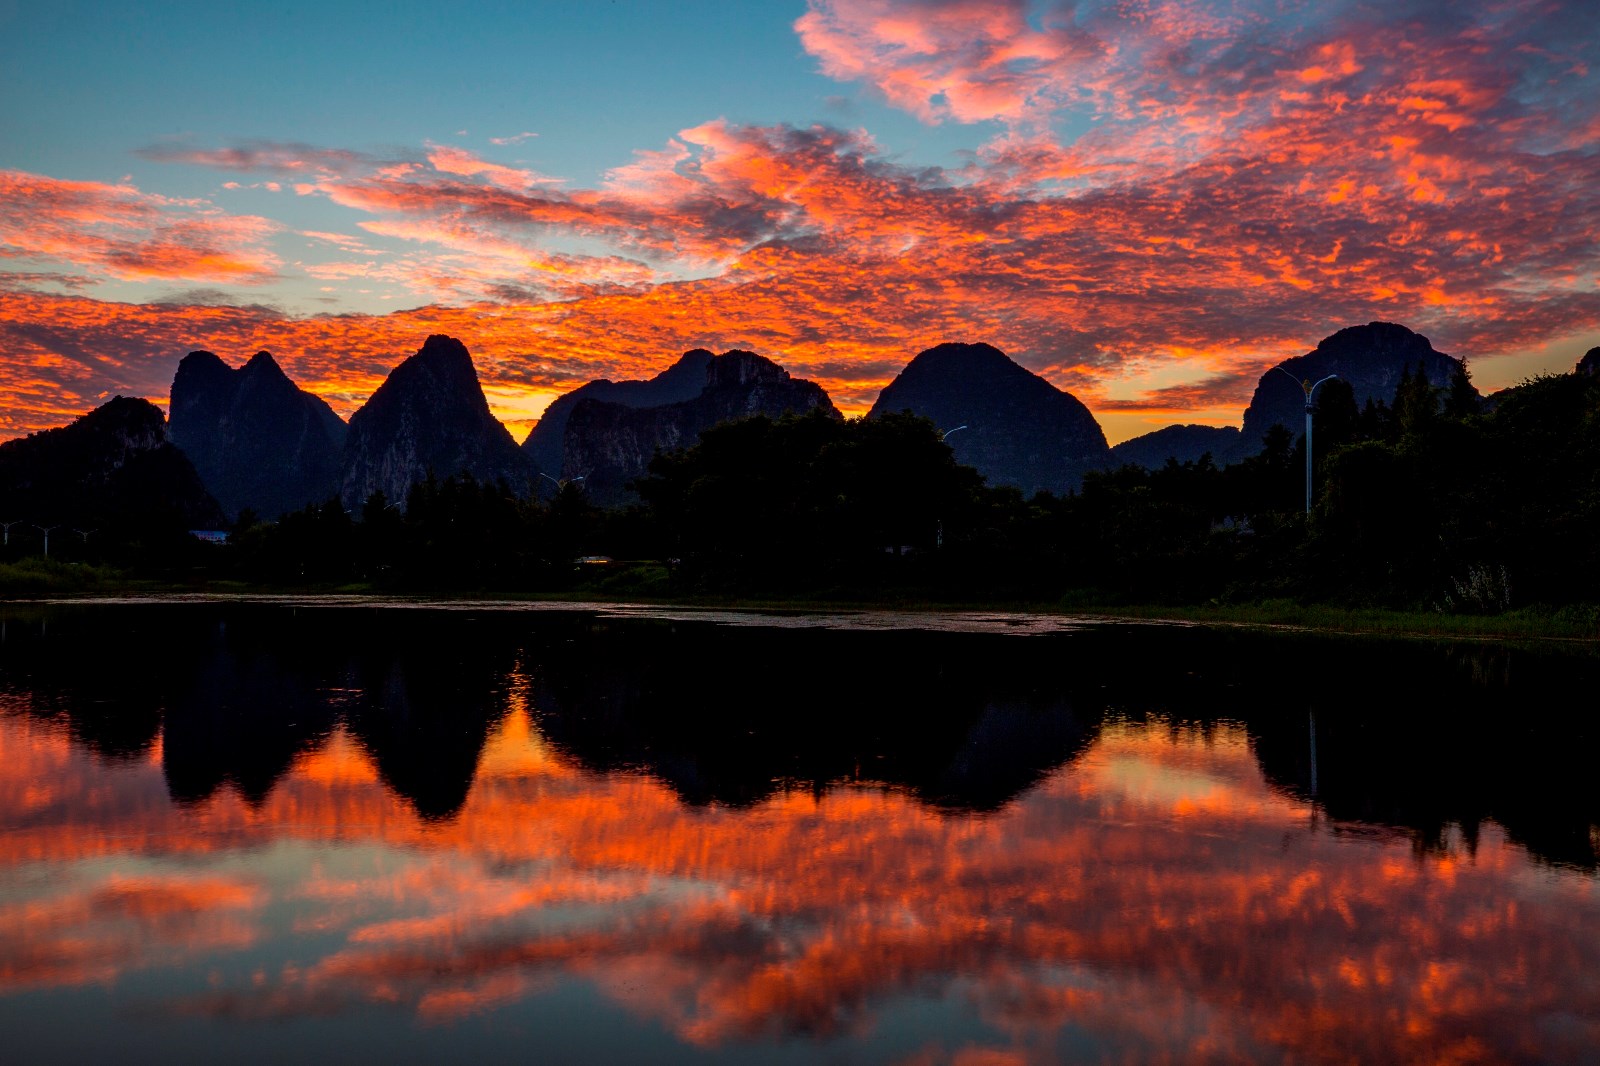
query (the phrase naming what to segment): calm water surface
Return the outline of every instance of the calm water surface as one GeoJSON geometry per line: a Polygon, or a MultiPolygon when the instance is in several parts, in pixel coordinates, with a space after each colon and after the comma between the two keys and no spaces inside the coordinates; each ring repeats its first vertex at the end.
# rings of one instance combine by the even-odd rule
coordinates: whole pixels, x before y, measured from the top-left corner
{"type": "Polygon", "coordinates": [[[1594,652],[1351,640],[1171,627],[924,618],[909,632],[873,616],[816,619],[465,609],[190,604],[0,609],[0,1042],[5,1062],[285,1061],[309,1052],[351,1061],[483,1060],[984,1063],[1081,1061],[1588,1061],[1600,1060],[1600,957],[1594,652]]]}

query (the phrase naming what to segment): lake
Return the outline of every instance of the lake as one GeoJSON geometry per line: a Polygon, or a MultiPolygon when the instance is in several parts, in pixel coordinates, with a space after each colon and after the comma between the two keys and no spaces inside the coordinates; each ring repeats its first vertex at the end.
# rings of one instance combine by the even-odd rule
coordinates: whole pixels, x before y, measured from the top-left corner
{"type": "Polygon", "coordinates": [[[6,1062],[281,1062],[316,1054],[347,1061],[1010,1063],[1077,1061],[1596,1061],[1600,1056],[1600,828],[1594,647],[1406,641],[1014,615],[805,614],[286,600],[0,605],[0,1025],[6,1062]]]}

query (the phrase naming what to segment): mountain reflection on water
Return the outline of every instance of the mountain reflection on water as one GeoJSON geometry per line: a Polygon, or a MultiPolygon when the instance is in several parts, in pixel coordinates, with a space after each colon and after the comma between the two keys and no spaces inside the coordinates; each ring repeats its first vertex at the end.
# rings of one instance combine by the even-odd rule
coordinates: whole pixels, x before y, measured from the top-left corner
{"type": "Polygon", "coordinates": [[[784,628],[569,614],[187,604],[183,606],[10,608],[0,629],[0,1028],[28,1062],[136,1055],[275,1061],[312,1039],[350,1042],[371,1059],[427,1059],[468,1046],[480,1057],[573,1060],[1059,1061],[1063,1059],[1583,1061],[1600,1043],[1600,900],[1593,889],[1600,796],[1592,772],[1592,653],[1121,625],[1037,636],[784,628]]]}

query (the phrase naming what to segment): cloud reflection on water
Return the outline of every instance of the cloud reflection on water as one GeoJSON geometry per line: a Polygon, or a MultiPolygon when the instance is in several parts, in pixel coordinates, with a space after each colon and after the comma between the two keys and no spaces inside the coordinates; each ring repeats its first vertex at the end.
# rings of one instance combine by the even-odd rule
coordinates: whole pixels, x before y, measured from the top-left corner
{"type": "Polygon", "coordinates": [[[780,791],[747,806],[688,805],[666,785],[635,772],[592,773],[541,735],[524,677],[485,744],[471,789],[455,817],[428,819],[390,790],[372,755],[343,725],[298,757],[259,803],[228,786],[187,807],[170,804],[161,785],[161,751],[112,767],[74,742],[63,726],[12,712],[0,717],[1,840],[0,1002],[26,989],[101,986],[139,994],[152,970],[229,959],[241,975],[158,998],[163,1013],[231,1020],[344,1016],[398,1007],[419,1023],[465,1025],[572,980],[592,983],[617,1007],[707,1051],[810,1039],[890,1058],[904,1053],[882,1021],[910,1003],[935,1003],[966,1020],[921,1034],[917,1061],[1052,1061],[1082,1041],[1137,1058],[1475,1061],[1524,1057],[1571,1059],[1600,1040],[1600,906],[1591,877],[1536,866],[1492,824],[1469,850],[1458,835],[1423,853],[1399,832],[1347,832],[1264,778],[1242,725],[1110,719],[1076,758],[994,814],[952,814],[882,782],[780,791]]]}

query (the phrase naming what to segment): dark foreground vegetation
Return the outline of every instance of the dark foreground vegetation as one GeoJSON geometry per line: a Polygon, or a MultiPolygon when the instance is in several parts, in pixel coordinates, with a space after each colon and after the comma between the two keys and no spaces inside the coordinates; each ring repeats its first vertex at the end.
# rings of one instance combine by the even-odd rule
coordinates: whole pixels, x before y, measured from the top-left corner
{"type": "Polygon", "coordinates": [[[268,523],[244,513],[225,544],[200,544],[181,530],[153,525],[54,536],[49,567],[39,561],[38,534],[13,529],[0,585],[12,595],[102,585],[118,574],[172,584],[235,582],[267,587],[360,587],[398,593],[507,593],[1095,606],[1144,605],[1200,608],[1261,603],[1494,615],[1509,611],[1556,613],[1583,626],[1600,602],[1600,379],[1583,373],[1539,378],[1480,403],[1464,376],[1441,391],[1419,376],[1403,380],[1393,404],[1357,409],[1347,385],[1331,380],[1318,393],[1313,511],[1304,516],[1304,442],[1277,426],[1258,456],[1220,469],[1208,459],[1151,470],[1131,466],[1088,474],[1079,493],[1061,496],[987,487],[975,472],[956,463],[933,422],[904,415],[845,421],[815,415],[728,423],[706,432],[696,447],[656,458],[633,507],[594,507],[577,481],[546,499],[528,499],[525,486],[480,483],[468,477],[421,481],[403,502],[375,494],[354,514],[334,499],[268,523]]]}

